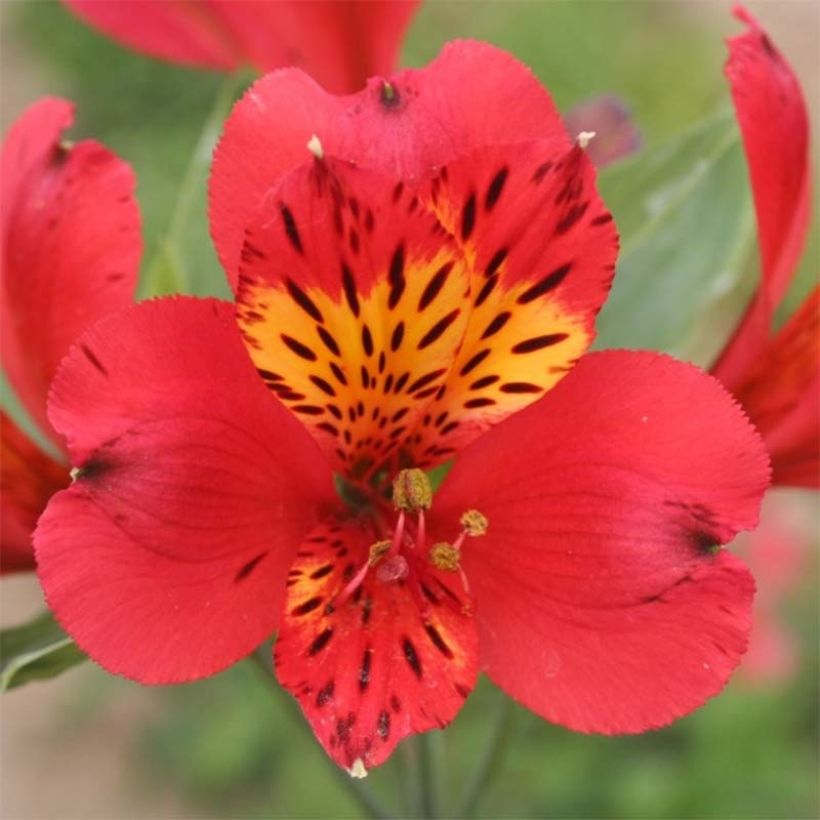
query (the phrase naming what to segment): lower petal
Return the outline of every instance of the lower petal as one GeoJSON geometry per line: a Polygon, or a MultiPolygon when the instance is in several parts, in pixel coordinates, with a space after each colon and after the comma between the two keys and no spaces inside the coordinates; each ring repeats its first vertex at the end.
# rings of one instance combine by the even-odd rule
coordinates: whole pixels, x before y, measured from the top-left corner
{"type": "Polygon", "coordinates": [[[694,709],[722,688],[747,646],[754,582],[742,563],[717,549],[742,529],[756,526],[759,504],[768,482],[767,456],[758,436],[720,384],[695,368],[657,354],[613,351],[586,356],[549,396],[499,425],[460,455],[435,500],[436,521],[473,506],[490,520],[487,535],[464,545],[463,565],[475,594],[482,666],[501,687],[545,718],[583,732],[630,733],[661,726],[694,709]]]}
{"type": "Polygon", "coordinates": [[[457,579],[430,569],[398,581],[380,581],[376,566],[347,600],[339,594],[368,559],[368,547],[381,538],[370,522],[350,521],[321,525],[303,543],[289,574],[287,596],[275,653],[276,674],[281,684],[297,698],[320,743],[335,761],[346,768],[367,769],[385,762],[402,737],[445,726],[451,721],[474,686],[477,670],[477,636],[472,616],[457,579]]]}

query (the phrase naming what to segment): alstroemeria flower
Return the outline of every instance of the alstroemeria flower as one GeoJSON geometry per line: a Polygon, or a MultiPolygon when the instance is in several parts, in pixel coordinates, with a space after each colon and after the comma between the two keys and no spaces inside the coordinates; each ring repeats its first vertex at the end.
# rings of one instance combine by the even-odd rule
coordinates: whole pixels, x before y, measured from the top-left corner
{"type": "Polygon", "coordinates": [[[197,67],[227,71],[249,64],[263,72],[291,65],[303,68],[334,94],[358,91],[370,76],[393,71],[404,34],[419,4],[417,0],[232,0],[62,0],[83,20],[126,46],[153,57],[197,67]]]}
{"type": "Polygon", "coordinates": [[[767,457],[758,436],[717,380],[659,353],[615,351],[585,355],[614,270],[617,242],[612,220],[595,191],[593,167],[580,146],[569,141],[549,97],[523,65],[490,46],[453,43],[429,67],[370,82],[359,96],[334,98],[298,70],[278,72],[259,81],[235,108],[218,151],[211,183],[213,232],[238,302],[160,299],[98,324],[73,350],[54,382],[49,415],[68,440],[79,478],[50,504],[36,531],[39,573],[53,611],[82,647],[107,669],[145,683],[180,682],[215,673],[246,655],[277,630],[276,670],[333,760],[359,774],[385,760],[402,737],[448,724],[484,669],[501,688],[546,718],[581,731],[641,732],[688,713],[721,689],[746,647],[754,582],[742,563],[717,547],[754,524],[768,477],[767,457]],[[433,499],[419,470],[454,458],[454,466],[433,499]]]}
{"type": "Polygon", "coordinates": [[[3,144],[0,171],[2,182],[2,272],[0,280],[0,327],[2,334],[2,364],[8,381],[31,418],[64,459],[59,460],[41,450],[6,414],[2,413],[0,476],[2,507],[1,568],[3,573],[35,568],[31,533],[51,494],[69,484],[68,458],[62,437],[52,428],[46,416],[46,394],[57,365],[85,329],[110,311],[121,309],[131,301],[136,284],[141,247],[139,214],[134,197],[134,177],[128,165],[96,141],[84,140],[74,145],[61,142],[61,133],[73,123],[73,105],[63,100],[48,97],[30,107],[12,126],[3,144]]]}
{"type": "Polygon", "coordinates": [[[802,306],[776,334],[771,331],[774,312],[795,275],[807,232],[810,213],[810,145],[808,119],[800,85],[791,67],[756,21],[744,8],[737,7],[734,14],[749,25],[748,32],[729,40],[730,57],[726,68],[748,162],[757,216],[762,275],[760,285],[742,321],[711,371],[735,394],[764,438],[772,459],[774,484],[820,488],[820,287],[815,287],[802,306]]]}

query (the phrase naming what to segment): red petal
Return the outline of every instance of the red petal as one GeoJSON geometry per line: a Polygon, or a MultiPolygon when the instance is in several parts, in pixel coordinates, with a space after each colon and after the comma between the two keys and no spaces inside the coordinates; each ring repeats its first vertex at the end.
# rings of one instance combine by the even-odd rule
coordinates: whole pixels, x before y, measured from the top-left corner
{"type": "Polygon", "coordinates": [[[477,637],[473,620],[463,601],[458,577],[428,568],[418,581],[383,582],[377,578],[378,565],[370,571],[356,593],[343,604],[332,604],[352,576],[368,559],[368,546],[381,538],[368,523],[345,522],[318,527],[303,544],[289,573],[287,598],[275,650],[276,674],[282,684],[297,698],[320,743],[336,762],[349,769],[359,760],[367,770],[384,762],[403,737],[449,724],[474,686],[477,670],[477,637]]]}
{"type": "Polygon", "coordinates": [[[263,72],[290,65],[300,66],[334,94],[355,91],[363,86],[367,78],[393,69],[402,38],[418,6],[418,0],[382,0],[378,2],[363,0],[279,0],[272,2],[237,0],[187,0],[181,3],[162,0],[63,0],[67,5],[86,22],[130,48],[161,59],[205,68],[231,70],[247,62],[263,72]]]}
{"type": "Polygon", "coordinates": [[[131,302],[135,287],[141,251],[139,215],[134,196],[134,176],[128,165],[98,143],[86,140],[70,148],[60,145],[61,132],[73,122],[72,105],[62,100],[47,98],[29,108],[11,128],[2,149],[3,255],[0,307],[3,368],[30,416],[60,445],[59,440],[46,419],[46,394],[57,365],[83,330],[102,316],[131,302]]]}
{"type": "Polygon", "coordinates": [[[430,174],[437,167],[480,146],[554,137],[569,147],[561,120],[550,98],[529,69],[504,52],[483,43],[460,41],[446,45],[437,59],[424,69],[403,71],[389,80],[395,95],[385,98],[383,80],[372,80],[364,91],[346,98],[330,96],[309,77],[299,70],[284,70],[260,79],[235,107],[215,153],[210,185],[210,213],[212,234],[228,278],[235,287],[243,235],[263,197],[286,171],[306,161],[306,142],[316,133],[327,153],[411,183],[430,174]]]}
{"type": "Polygon", "coordinates": [[[361,477],[400,447],[447,375],[468,320],[463,298],[470,285],[461,249],[415,196],[385,177],[328,157],[292,171],[267,197],[267,206],[254,227],[247,232],[238,297],[239,322],[251,356],[267,386],[310,427],[339,468],[361,477]],[[419,310],[426,287],[443,273],[444,278],[438,298],[419,310]]]}
{"type": "Polygon", "coordinates": [[[734,15],[748,25],[748,32],[728,40],[730,57],[726,67],[750,172],[758,224],[762,277],[761,285],[740,326],[712,372],[733,390],[765,343],[769,333],[773,311],[784,294],[795,272],[804,244],[810,212],[809,124],[800,84],[791,67],[756,21],[744,8],[737,6],[734,15]]]}
{"type": "Polygon", "coordinates": [[[599,169],[638,152],[643,142],[641,133],[634,121],[628,106],[618,96],[611,94],[603,94],[586,99],[575,105],[565,114],[564,119],[567,130],[573,137],[583,132],[593,132],[595,136],[584,151],[599,169]]]}
{"type": "Polygon", "coordinates": [[[433,505],[437,521],[448,521],[464,509],[477,508],[490,520],[487,536],[466,541],[462,560],[475,597],[482,665],[499,685],[545,718],[581,731],[612,733],[638,732],[662,725],[692,710],[720,690],[746,647],[754,583],[740,561],[711,547],[729,541],[739,529],[754,527],[769,475],[763,442],[720,385],[693,367],[656,354],[613,351],[587,355],[548,396],[494,428],[460,455],[433,505]]]}
{"type": "Polygon", "coordinates": [[[820,287],[817,287],[782,329],[771,339],[747,372],[747,377],[734,391],[736,396],[763,437],[772,460],[774,484],[820,488],[820,343],[820,287]]]}
{"type": "Polygon", "coordinates": [[[188,299],[166,299],[143,303],[92,328],[73,349],[54,380],[49,414],[56,428],[65,434],[75,461],[83,469],[72,487],[54,497],[34,534],[39,576],[52,610],[83,649],[108,670],[148,683],[178,682],[214,673],[245,655],[276,629],[288,566],[301,539],[317,520],[317,505],[334,497],[328,469],[315,444],[290,415],[269,397],[250,365],[236,330],[232,304],[188,299]]]}
{"type": "Polygon", "coordinates": [[[69,484],[69,471],[67,466],[58,462],[44,452],[27,437],[23,432],[4,412],[0,411],[0,519],[2,523],[2,534],[0,538],[0,572],[5,573],[30,570],[35,568],[32,536],[37,520],[52,495],[69,484]]]}
{"type": "Polygon", "coordinates": [[[482,148],[442,169],[430,186],[430,199],[441,221],[461,241],[470,269],[469,318],[463,340],[445,385],[425,411],[428,424],[413,438],[413,463],[423,466],[451,456],[488,427],[535,401],[562,379],[593,341],[595,317],[607,296],[615,268],[618,240],[614,224],[595,190],[595,170],[578,145],[567,152],[551,141],[482,148]]]}
{"type": "MultiPolygon", "coordinates": [[[[239,43],[220,17],[219,5],[191,0],[184,2],[170,2],[166,0],[62,0],[74,13],[96,29],[126,46],[153,57],[196,66],[221,70],[230,70],[240,66],[245,56],[239,43]]],[[[256,8],[263,10],[268,3],[255,3],[256,8]]]]}
{"type": "Polygon", "coordinates": [[[760,528],[742,539],[742,554],[758,583],[755,605],[754,621],[749,648],[739,669],[745,679],[764,685],[789,679],[796,668],[795,636],[792,627],[784,616],[784,611],[801,584],[811,573],[809,563],[810,546],[806,539],[807,532],[801,532],[791,509],[776,506],[777,496],[771,494],[765,503],[760,528]]]}

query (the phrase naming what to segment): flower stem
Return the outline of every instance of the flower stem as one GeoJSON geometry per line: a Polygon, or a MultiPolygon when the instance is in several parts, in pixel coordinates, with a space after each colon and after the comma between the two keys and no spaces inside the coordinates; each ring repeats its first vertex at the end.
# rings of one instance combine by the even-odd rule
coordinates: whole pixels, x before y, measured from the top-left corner
{"type": "Polygon", "coordinates": [[[457,817],[470,817],[474,811],[484,790],[498,773],[499,767],[505,753],[508,742],[512,734],[512,728],[514,720],[514,713],[512,700],[503,693],[499,693],[500,699],[495,720],[483,755],[467,784],[461,801],[458,808],[453,815],[457,817]]]}
{"type": "Polygon", "coordinates": [[[417,742],[419,765],[419,800],[421,811],[421,817],[433,820],[441,816],[440,811],[439,766],[441,733],[430,731],[417,736],[417,742]]]}
{"type": "Polygon", "coordinates": [[[191,284],[180,250],[195,198],[210,167],[211,157],[219,132],[239,87],[248,78],[245,71],[228,74],[220,85],[190,158],[177,194],[168,227],[157,243],[156,249],[147,267],[143,282],[143,289],[148,296],[152,296],[175,292],[184,292],[191,284]]]}
{"type": "MultiPolygon", "coordinates": [[[[328,763],[339,784],[358,805],[363,812],[363,816],[375,820],[389,820],[393,815],[382,806],[372,793],[370,789],[360,780],[355,779],[325,756],[328,763]]],[[[286,708],[289,717],[294,724],[304,728],[306,724],[295,700],[286,694],[277,683],[267,657],[269,646],[265,645],[248,656],[248,660],[257,671],[261,679],[274,691],[286,708]]]]}

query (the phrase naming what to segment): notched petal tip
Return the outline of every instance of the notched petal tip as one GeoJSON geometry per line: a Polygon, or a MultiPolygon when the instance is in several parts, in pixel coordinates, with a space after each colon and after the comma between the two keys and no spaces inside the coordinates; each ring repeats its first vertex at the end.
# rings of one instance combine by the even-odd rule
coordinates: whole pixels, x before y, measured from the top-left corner
{"type": "Polygon", "coordinates": [[[586,149],[590,143],[596,136],[596,132],[592,131],[581,131],[577,136],[576,140],[581,149],[586,149]]]}
{"type": "Polygon", "coordinates": [[[321,160],[325,158],[324,150],[320,139],[317,134],[313,134],[307,143],[307,149],[316,159],[321,160]]]}
{"type": "Polygon", "coordinates": [[[354,762],[352,766],[347,769],[348,774],[355,779],[364,779],[369,774],[361,758],[357,758],[354,762]]]}

